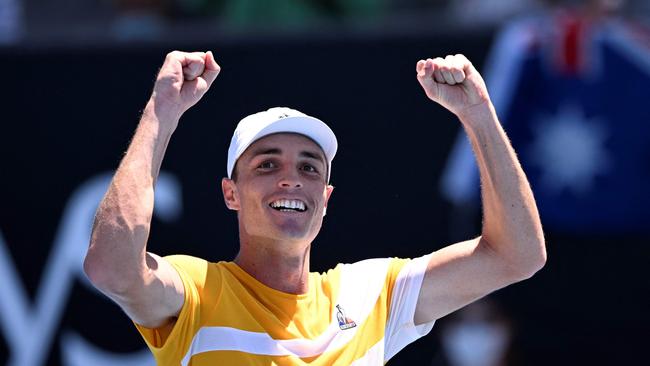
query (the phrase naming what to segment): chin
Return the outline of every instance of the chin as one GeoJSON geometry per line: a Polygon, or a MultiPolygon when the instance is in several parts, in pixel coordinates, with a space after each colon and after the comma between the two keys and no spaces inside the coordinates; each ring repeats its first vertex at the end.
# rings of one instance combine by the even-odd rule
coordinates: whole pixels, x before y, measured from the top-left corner
{"type": "Polygon", "coordinates": [[[310,236],[308,232],[304,228],[288,227],[281,227],[278,231],[278,236],[286,240],[307,240],[310,236]]]}
{"type": "Polygon", "coordinates": [[[311,243],[316,237],[318,233],[318,229],[314,232],[314,227],[309,227],[294,225],[289,224],[291,223],[284,223],[284,224],[276,226],[274,235],[280,240],[301,241],[307,241],[311,243]]]}

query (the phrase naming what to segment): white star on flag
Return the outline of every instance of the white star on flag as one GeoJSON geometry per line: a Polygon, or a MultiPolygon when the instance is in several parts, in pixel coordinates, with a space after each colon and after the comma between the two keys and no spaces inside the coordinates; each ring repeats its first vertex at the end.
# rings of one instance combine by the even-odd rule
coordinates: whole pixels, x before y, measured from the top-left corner
{"type": "Polygon", "coordinates": [[[561,107],[556,115],[543,115],[538,118],[536,124],[532,126],[533,140],[527,152],[531,163],[541,170],[540,188],[557,195],[567,189],[578,195],[587,195],[593,186],[596,176],[606,174],[613,161],[611,154],[606,150],[605,143],[609,135],[606,125],[597,118],[588,119],[580,108],[574,105],[566,105],[561,107]]]}

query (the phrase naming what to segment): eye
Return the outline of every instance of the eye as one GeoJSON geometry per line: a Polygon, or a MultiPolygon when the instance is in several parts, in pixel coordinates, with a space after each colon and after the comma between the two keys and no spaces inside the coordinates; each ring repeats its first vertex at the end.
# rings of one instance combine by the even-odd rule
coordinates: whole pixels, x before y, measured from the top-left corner
{"type": "Polygon", "coordinates": [[[318,171],[314,166],[309,164],[305,164],[302,169],[307,172],[314,173],[318,173],[318,171]]]}
{"type": "Polygon", "coordinates": [[[258,169],[272,169],[278,166],[272,161],[263,161],[258,167],[258,169]]]}

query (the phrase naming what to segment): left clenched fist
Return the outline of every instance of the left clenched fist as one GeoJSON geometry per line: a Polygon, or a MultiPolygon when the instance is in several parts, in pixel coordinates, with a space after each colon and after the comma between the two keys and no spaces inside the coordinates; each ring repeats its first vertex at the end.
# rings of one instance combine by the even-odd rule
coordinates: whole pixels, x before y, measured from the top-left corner
{"type": "Polygon", "coordinates": [[[490,102],[489,96],[484,81],[472,64],[464,55],[458,54],[440,58],[421,60],[417,62],[416,68],[418,80],[428,97],[446,108],[459,117],[471,113],[477,108],[482,108],[488,106],[490,102]]]}

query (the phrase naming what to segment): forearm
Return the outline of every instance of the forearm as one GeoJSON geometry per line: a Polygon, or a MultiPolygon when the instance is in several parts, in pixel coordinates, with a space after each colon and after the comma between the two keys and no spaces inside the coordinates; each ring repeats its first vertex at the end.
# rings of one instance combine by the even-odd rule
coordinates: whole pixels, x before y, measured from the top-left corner
{"type": "Polygon", "coordinates": [[[524,172],[508,139],[498,120],[492,104],[487,105],[460,117],[464,127],[469,137],[476,156],[480,174],[483,209],[483,220],[482,239],[497,254],[508,261],[516,273],[526,276],[532,274],[542,266],[546,257],[542,227],[533,194],[524,172]]]}
{"type": "Polygon", "coordinates": [[[128,149],[116,172],[105,196],[98,207],[92,232],[90,245],[86,259],[85,266],[88,275],[98,287],[109,287],[103,290],[119,292],[123,290],[122,286],[128,286],[131,282],[124,279],[140,279],[147,269],[145,258],[147,242],[154,205],[154,188],[165,152],[175,124],[168,120],[176,117],[157,108],[154,102],[150,101],[147,105],[128,149]]]}

